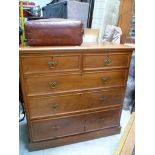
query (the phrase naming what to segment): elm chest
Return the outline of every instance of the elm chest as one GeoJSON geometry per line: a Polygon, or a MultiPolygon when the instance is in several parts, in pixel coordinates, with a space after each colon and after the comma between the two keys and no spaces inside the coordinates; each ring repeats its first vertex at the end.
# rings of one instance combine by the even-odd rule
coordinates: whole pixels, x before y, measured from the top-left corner
{"type": "Polygon", "coordinates": [[[31,150],[47,148],[83,141],[119,133],[121,128],[120,125],[120,119],[124,97],[130,61],[133,48],[123,45],[96,43],[88,43],[80,46],[50,47],[20,47],[20,77],[24,101],[24,106],[26,111],[26,115],[29,134],[29,146],[31,150]]]}

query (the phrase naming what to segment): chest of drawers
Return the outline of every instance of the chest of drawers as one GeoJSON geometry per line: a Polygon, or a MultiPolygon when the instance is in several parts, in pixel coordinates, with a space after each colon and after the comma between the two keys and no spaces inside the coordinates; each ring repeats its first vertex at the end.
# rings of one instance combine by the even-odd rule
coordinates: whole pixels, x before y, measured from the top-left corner
{"type": "Polygon", "coordinates": [[[20,77],[23,95],[29,134],[29,146],[31,150],[40,149],[68,144],[92,139],[115,134],[119,133],[121,128],[120,125],[120,118],[128,74],[130,60],[133,49],[128,46],[111,44],[95,43],[87,43],[80,46],[60,47],[20,47],[20,77]]]}

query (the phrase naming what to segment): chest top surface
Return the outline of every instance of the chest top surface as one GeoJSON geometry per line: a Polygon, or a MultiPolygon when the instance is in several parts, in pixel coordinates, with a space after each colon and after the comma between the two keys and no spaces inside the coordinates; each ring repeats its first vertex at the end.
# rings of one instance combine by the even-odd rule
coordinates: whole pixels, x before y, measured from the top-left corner
{"type": "Polygon", "coordinates": [[[80,51],[85,52],[89,51],[90,52],[95,50],[96,51],[103,51],[105,52],[112,51],[114,52],[119,50],[119,52],[124,51],[122,52],[127,51],[133,51],[134,49],[134,47],[127,45],[120,44],[108,43],[99,43],[96,42],[92,43],[84,43],[80,46],[32,46],[34,47],[30,46],[24,46],[19,48],[20,54],[23,53],[32,53],[49,52],[63,52],[61,51],[66,52],[76,52],[80,51]]]}

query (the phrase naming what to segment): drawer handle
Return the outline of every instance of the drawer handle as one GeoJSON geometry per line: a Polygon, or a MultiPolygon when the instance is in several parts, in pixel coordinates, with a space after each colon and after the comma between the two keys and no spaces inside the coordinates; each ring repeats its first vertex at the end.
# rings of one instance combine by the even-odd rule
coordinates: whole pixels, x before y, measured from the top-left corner
{"type": "Polygon", "coordinates": [[[110,65],[112,61],[110,58],[111,57],[106,56],[104,59],[104,65],[110,65]]]}
{"type": "Polygon", "coordinates": [[[57,109],[59,105],[58,104],[54,104],[53,106],[52,104],[52,109],[55,109],[53,110],[57,109]]]}
{"type": "Polygon", "coordinates": [[[55,68],[58,63],[57,61],[48,61],[49,68],[51,69],[55,68]]]}
{"type": "Polygon", "coordinates": [[[53,128],[51,129],[58,130],[60,127],[56,125],[55,125],[51,127],[53,128]]]}
{"type": "Polygon", "coordinates": [[[55,81],[51,81],[50,80],[49,85],[51,88],[55,88],[57,84],[57,82],[55,81]]]}
{"type": "Polygon", "coordinates": [[[100,97],[99,100],[105,102],[103,101],[107,101],[107,97],[103,96],[104,97],[100,97]]]}
{"type": "Polygon", "coordinates": [[[104,84],[108,82],[110,78],[108,77],[101,77],[101,79],[103,83],[104,84]]]}
{"type": "Polygon", "coordinates": [[[102,118],[98,118],[98,120],[96,121],[102,122],[106,119],[102,118]]]}

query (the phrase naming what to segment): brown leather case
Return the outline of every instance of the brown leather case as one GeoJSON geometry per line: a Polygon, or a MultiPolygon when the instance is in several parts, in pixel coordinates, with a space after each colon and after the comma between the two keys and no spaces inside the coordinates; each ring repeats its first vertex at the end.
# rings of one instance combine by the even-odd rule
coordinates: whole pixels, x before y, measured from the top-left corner
{"type": "Polygon", "coordinates": [[[54,19],[42,19],[38,20],[28,21],[25,23],[25,35],[29,46],[62,46],[77,45],[81,45],[84,32],[83,26],[82,22],[77,20],[62,19],[58,19],[52,18],[54,19]]]}

